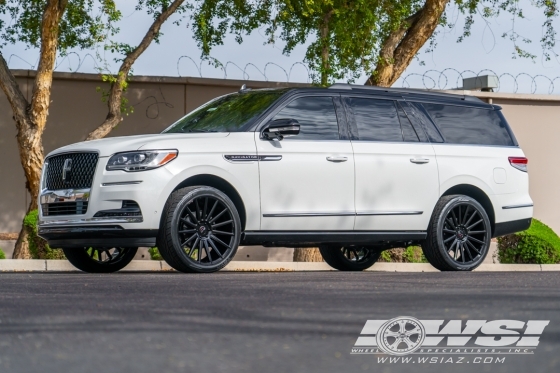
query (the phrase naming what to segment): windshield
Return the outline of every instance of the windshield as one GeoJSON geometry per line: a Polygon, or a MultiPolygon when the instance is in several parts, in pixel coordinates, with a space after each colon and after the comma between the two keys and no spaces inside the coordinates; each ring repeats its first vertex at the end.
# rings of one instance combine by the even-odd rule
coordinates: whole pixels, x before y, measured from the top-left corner
{"type": "Polygon", "coordinates": [[[282,95],[286,92],[286,88],[279,90],[268,90],[248,91],[241,93],[237,93],[219,97],[196,109],[167,128],[162,133],[216,132],[243,132],[251,125],[253,120],[257,117],[282,95]]]}

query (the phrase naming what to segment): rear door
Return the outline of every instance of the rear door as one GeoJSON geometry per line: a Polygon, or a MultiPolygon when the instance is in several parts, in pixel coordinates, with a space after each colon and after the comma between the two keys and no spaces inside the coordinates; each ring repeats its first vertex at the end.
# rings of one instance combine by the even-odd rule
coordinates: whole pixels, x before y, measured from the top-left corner
{"type": "Polygon", "coordinates": [[[437,201],[439,195],[438,172],[434,151],[424,133],[413,127],[402,106],[407,104],[394,98],[348,97],[343,98],[349,115],[356,176],[355,206],[357,215],[354,229],[360,231],[423,231],[427,228],[433,207],[437,201]]]}

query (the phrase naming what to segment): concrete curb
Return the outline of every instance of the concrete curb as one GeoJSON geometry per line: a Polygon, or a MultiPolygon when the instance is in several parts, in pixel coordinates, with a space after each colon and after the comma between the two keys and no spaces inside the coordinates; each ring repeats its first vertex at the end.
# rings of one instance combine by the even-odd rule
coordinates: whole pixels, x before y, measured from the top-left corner
{"type": "MultiPolygon", "coordinates": [[[[324,262],[272,262],[250,261],[232,261],[221,271],[234,272],[258,272],[313,271],[335,271],[324,262]]],[[[0,272],[80,272],[66,260],[34,260],[6,259],[0,261],[0,272]]],[[[527,272],[560,271],[560,264],[482,264],[474,271],[481,272],[527,272]]],[[[383,272],[439,272],[434,267],[425,263],[391,263],[379,262],[366,271],[383,272]]],[[[134,260],[121,271],[128,272],[165,272],[174,270],[166,263],[161,261],[139,260],[134,260]]]]}

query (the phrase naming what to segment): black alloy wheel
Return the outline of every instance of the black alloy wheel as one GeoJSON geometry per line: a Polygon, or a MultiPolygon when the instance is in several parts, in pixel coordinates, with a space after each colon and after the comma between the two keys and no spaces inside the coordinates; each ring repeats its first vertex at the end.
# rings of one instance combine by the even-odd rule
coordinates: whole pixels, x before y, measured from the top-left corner
{"type": "Polygon", "coordinates": [[[94,273],[109,273],[119,271],[132,261],[137,251],[137,248],[109,247],[98,248],[100,247],[90,248],[81,247],[77,248],[64,248],[63,250],[66,257],[75,267],[85,272],[94,273]]]}
{"type": "Polygon", "coordinates": [[[491,239],[491,227],[489,219],[483,207],[475,200],[469,197],[455,195],[443,197],[436,206],[428,234],[428,238],[423,246],[424,252],[429,262],[440,270],[455,270],[462,271],[474,269],[483,262],[489,250],[491,239]]]}
{"type": "Polygon", "coordinates": [[[233,258],[239,245],[241,228],[240,219],[234,204],[225,194],[216,189],[208,187],[189,187],[174,192],[168,202],[165,213],[167,220],[159,240],[162,244],[159,250],[163,258],[174,268],[183,272],[214,272],[224,267],[233,258]]]}
{"type": "Polygon", "coordinates": [[[379,258],[381,254],[381,250],[378,248],[367,246],[341,246],[320,245],[319,248],[321,254],[326,263],[335,269],[343,271],[362,271],[372,266],[379,258]]]}

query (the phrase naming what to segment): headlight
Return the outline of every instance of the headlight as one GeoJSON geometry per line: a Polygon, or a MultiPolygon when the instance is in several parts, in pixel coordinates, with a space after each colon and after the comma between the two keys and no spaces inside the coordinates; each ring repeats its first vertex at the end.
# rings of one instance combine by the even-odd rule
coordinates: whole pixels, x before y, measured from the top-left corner
{"type": "Polygon", "coordinates": [[[144,151],[124,152],[115,154],[110,158],[106,167],[106,170],[110,171],[117,170],[122,170],[131,172],[142,171],[158,168],[168,163],[177,157],[179,151],[175,150],[150,150],[148,151],[144,151]]]}

